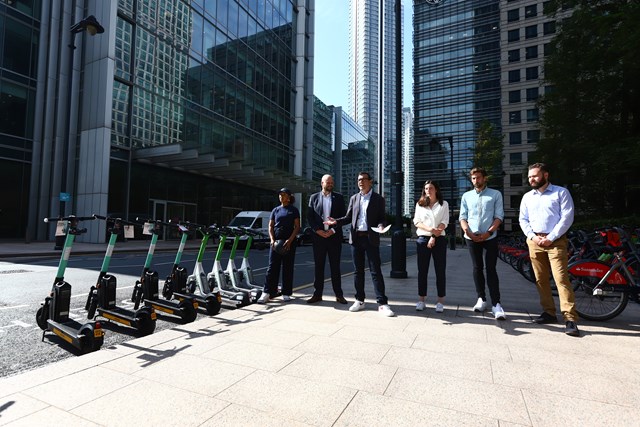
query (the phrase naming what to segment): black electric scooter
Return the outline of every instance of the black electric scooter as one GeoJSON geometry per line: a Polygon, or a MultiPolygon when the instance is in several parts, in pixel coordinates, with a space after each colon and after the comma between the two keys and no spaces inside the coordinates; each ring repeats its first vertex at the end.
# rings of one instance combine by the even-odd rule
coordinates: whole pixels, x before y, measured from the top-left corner
{"type": "Polygon", "coordinates": [[[222,296],[218,288],[210,288],[207,283],[206,274],[202,265],[202,261],[207,244],[212,232],[210,228],[188,222],[182,224],[187,230],[182,231],[181,241],[179,249],[175,259],[171,274],[167,279],[163,287],[163,296],[168,299],[172,298],[178,300],[193,299],[198,303],[199,307],[204,307],[208,315],[214,315],[218,314],[221,308],[222,300],[222,296]],[[192,275],[187,275],[187,270],[179,265],[187,238],[188,230],[193,230],[202,234],[201,243],[192,275]]]}
{"type": "Polygon", "coordinates": [[[106,220],[110,233],[110,237],[106,252],[96,285],[91,287],[86,303],[85,308],[87,310],[89,319],[99,316],[118,323],[135,329],[140,336],[148,335],[154,332],[156,325],[156,314],[153,307],[143,307],[134,311],[123,308],[116,305],[116,296],[117,284],[116,277],[108,273],[108,270],[111,258],[122,224],[133,225],[133,224],[120,219],[95,215],[96,218],[106,220]]]}
{"type": "Polygon", "coordinates": [[[155,311],[164,313],[181,318],[184,323],[189,323],[194,321],[197,316],[198,303],[192,298],[184,298],[178,302],[166,300],[162,300],[158,298],[159,290],[159,280],[157,271],[151,270],[151,263],[156,245],[159,237],[160,226],[171,226],[177,224],[170,224],[157,220],[147,220],[144,225],[146,232],[150,232],[152,235],[146,259],[141,276],[134,286],[131,299],[134,304],[134,309],[137,310],[142,302],[148,307],[152,307],[155,311]]]}
{"type": "Polygon", "coordinates": [[[45,223],[59,220],[67,221],[66,237],[57,272],[50,295],[46,297],[44,302],[36,314],[36,322],[43,331],[42,339],[44,342],[45,332],[52,332],[84,353],[86,353],[100,349],[104,340],[104,334],[100,322],[89,321],[85,323],[81,323],[69,318],[71,291],[71,285],[63,279],[75,237],[86,232],[86,228],[78,229],[78,222],[96,219],[92,217],[77,217],[73,216],[58,218],[44,218],[45,223]]]}

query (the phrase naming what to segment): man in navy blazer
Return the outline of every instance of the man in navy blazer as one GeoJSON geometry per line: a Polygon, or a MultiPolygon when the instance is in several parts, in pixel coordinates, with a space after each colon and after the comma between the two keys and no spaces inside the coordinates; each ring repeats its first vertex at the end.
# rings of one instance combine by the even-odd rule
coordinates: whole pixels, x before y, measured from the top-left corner
{"type": "Polygon", "coordinates": [[[334,181],[332,175],[324,175],[321,180],[321,191],[311,195],[309,202],[307,218],[309,225],[313,231],[313,250],[315,267],[314,294],[307,302],[311,304],[322,301],[325,264],[328,255],[333,289],[337,302],[343,304],[349,303],[344,297],[341,285],[341,277],[340,264],[343,234],[341,227],[336,225],[330,226],[323,223],[330,217],[341,217],[345,215],[346,209],[344,199],[342,195],[333,191],[334,181]]]}
{"type": "Polygon", "coordinates": [[[345,216],[338,218],[331,218],[324,223],[341,226],[347,224],[351,224],[350,233],[350,240],[355,271],[354,282],[356,293],[356,300],[349,310],[353,312],[361,311],[364,307],[365,293],[365,280],[364,276],[365,262],[365,254],[368,260],[369,267],[378,305],[378,310],[381,315],[391,317],[395,315],[388,304],[388,300],[385,294],[385,287],[384,278],[381,270],[380,245],[380,235],[372,228],[383,228],[386,222],[385,207],[385,201],[383,197],[372,190],[373,179],[368,172],[360,172],[358,176],[358,187],[360,191],[351,197],[345,216]]]}

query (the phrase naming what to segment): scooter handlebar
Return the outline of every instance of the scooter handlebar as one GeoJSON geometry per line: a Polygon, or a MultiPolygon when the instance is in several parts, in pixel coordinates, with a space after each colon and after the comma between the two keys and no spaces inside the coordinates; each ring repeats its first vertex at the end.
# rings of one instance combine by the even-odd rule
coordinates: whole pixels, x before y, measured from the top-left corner
{"type": "Polygon", "coordinates": [[[47,217],[43,220],[45,223],[61,221],[73,221],[71,220],[80,221],[95,220],[96,216],[94,215],[86,217],[80,217],[73,215],[71,215],[67,217],[47,217]]]}
{"type": "Polygon", "coordinates": [[[119,224],[130,225],[138,225],[137,223],[133,222],[117,217],[113,217],[105,216],[94,214],[94,217],[97,219],[104,220],[108,222],[121,223],[119,224]]]}

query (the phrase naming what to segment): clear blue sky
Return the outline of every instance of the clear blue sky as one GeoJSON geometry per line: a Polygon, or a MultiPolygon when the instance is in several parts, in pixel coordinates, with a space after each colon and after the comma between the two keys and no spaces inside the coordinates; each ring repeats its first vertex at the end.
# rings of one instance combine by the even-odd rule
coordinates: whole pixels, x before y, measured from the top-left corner
{"type": "MultiPolygon", "coordinates": [[[[314,94],[328,105],[342,106],[348,112],[349,68],[349,10],[350,0],[318,0],[314,3],[316,8],[315,33],[315,65],[314,94]]],[[[403,71],[404,75],[403,84],[403,107],[412,107],[412,25],[412,0],[404,0],[404,48],[403,71]]]]}

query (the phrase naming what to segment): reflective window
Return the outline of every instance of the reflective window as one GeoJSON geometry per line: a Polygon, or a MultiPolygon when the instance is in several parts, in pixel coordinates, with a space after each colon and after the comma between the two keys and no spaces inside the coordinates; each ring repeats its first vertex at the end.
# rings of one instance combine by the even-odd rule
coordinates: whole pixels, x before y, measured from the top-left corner
{"type": "Polygon", "coordinates": [[[519,82],[521,78],[521,74],[519,69],[517,70],[512,70],[508,72],[508,82],[511,83],[519,82]]]}
{"type": "Polygon", "coordinates": [[[540,138],[540,130],[527,130],[527,142],[530,143],[536,144],[539,142],[540,138]]]}
{"type": "Polygon", "coordinates": [[[527,88],[526,91],[526,100],[529,101],[535,101],[538,99],[539,95],[539,90],[538,86],[533,88],[527,88]]]}
{"type": "Polygon", "coordinates": [[[528,19],[536,16],[537,14],[537,4],[533,4],[525,7],[525,19],[528,19]]]}
{"type": "Polygon", "coordinates": [[[520,172],[519,174],[511,174],[509,175],[511,188],[512,187],[519,187],[523,185],[523,176],[520,172]]]}
{"type": "Polygon", "coordinates": [[[509,30],[508,33],[508,42],[514,42],[519,40],[520,38],[519,29],[514,29],[516,30],[509,30]]]}
{"type": "Polygon", "coordinates": [[[517,152],[519,153],[510,153],[509,157],[510,159],[510,165],[513,166],[522,165],[523,163],[523,157],[521,152],[517,152]]]}
{"type": "Polygon", "coordinates": [[[38,32],[33,30],[31,27],[11,18],[6,16],[3,23],[4,28],[0,27],[0,32],[4,30],[2,46],[2,50],[3,54],[0,58],[0,67],[1,67],[26,76],[36,78],[37,62],[38,32]]]}
{"type": "Polygon", "coordinates": [[[112,106],[113,110],[112,123],[112,143],[117,145],[128,146],[127,136],[128,134],[127,122],[128,118],[129,86],[117,80],[114,81],[112,106]]]}
{"type": "Polygon", "coordinates": [[[508,53],[508,61],[511,62],[516,62],[520,60],[520,51],[519,49],[515,49],[513,50],[509,50],[508,53]]]}
{"type": "Polygon", "coordinates": [[[115,59],[115,75],[126,80],[131,80],[131,60],[132,26],[130,23],[120,18],[117,19],[116,34],[115,59]]]}
{"type": "Polygon", "coordinates": [[[508,95],[509,103],[517,103],[521,101],[521,91],[519,90],[515,90],[513,91],[509,91],[508,95]]]}
{"type": "Polygon", "coordinates": [[[509,124],[516,124],[521,123],[521,112],[519,111],[511,111],[513,112],[509,112],[509,124]]]}
{"type": "Polygon", "coordinates": [[[518,145],[522,143],[522,133],[518,131],[519,132],[510,132],[509,135],[509,144],[512,145],[518,145]]]}
{"type": "Polygon", "coordinates": [[[551,21],[543,23],[543,31],[544,35],[554,34],[556,31],[556,22],[554,21],[551,21]]]}
{"type": "Polygon", "coordinates": [[[533,108],[535,109],[529,109],[526,111],[527,115],[527,122],[537,122],[539,119],[539,109],[537,108],[533,108]]]}
{"type": "Polygon", "coordinates": [[[525,48],[526,55],[526,59],[533,59],[538,57],[538,46],[536,45],[534,46],[530,46],[525,48]]]}
{"type": "Polygon", "coordinates": [[[528,39],[537,37],[537,25],[531,25],[533,26],[529,26],[525,27],[525,38],[528,39]]]}
{"type": "Polygon", "coordinates": [[[4,80],[0,82],[0,133],[4,133],[17,136],[26,137],[32,136],[33,106],[33,99],[34,93],[25,87],[4,80]]]}
{"type": "Polygon", "coordinates": [[[537,66],[533,66],[535,67],[527,67],[525,71],[526,76],[526,80],[533,80],[537,79],[539,75],[537,66]]]}
{"type": "Polygon", "coordinates": [[[519,20],[519,9],[513,9],[507,11],[507,21],[510,22],[514,22],[519,20]]]}

